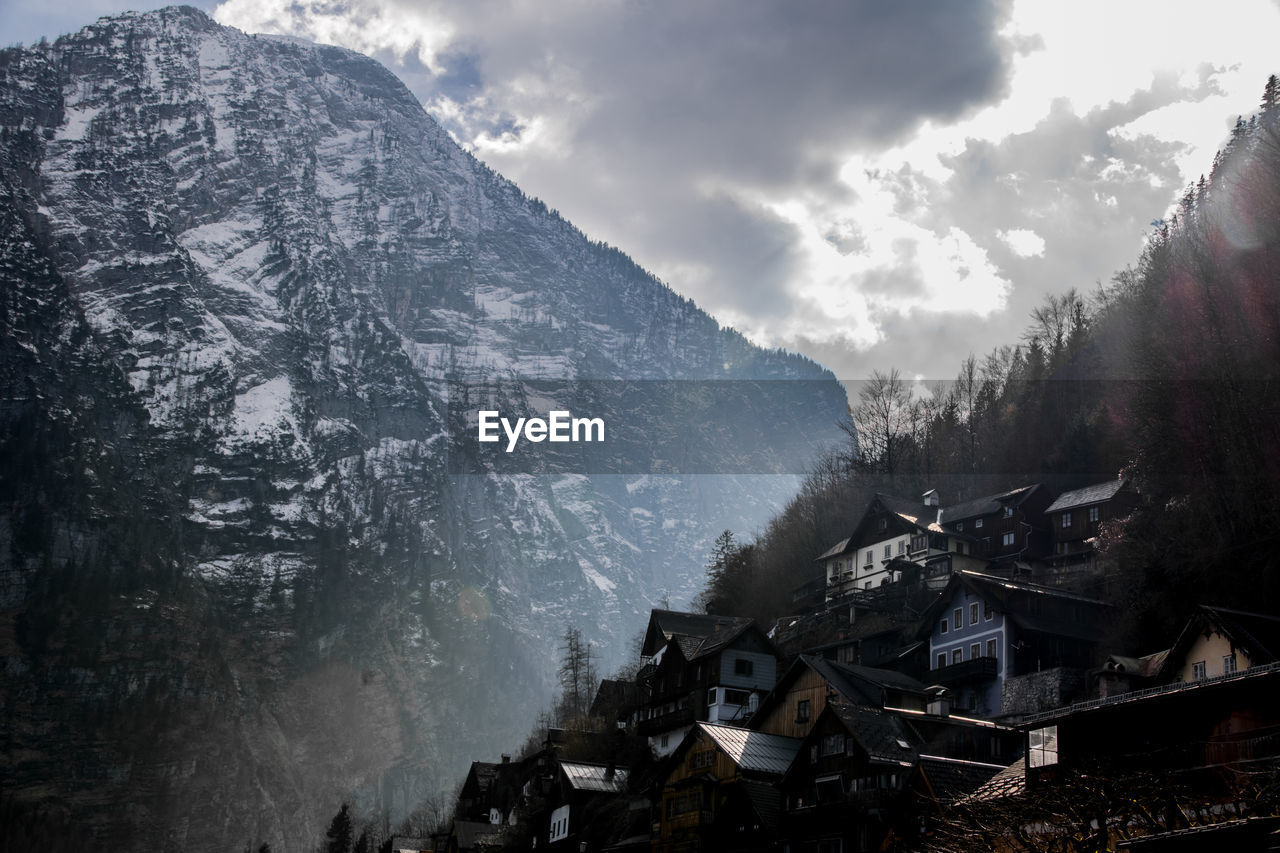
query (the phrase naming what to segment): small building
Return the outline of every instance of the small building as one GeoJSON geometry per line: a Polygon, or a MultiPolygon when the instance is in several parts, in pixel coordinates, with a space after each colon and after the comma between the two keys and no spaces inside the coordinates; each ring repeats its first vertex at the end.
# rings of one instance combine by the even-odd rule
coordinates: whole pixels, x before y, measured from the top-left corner
{"type": "Polygon", "coordinates": [[[1160,672],[1160,680],[1185,682],[1200,681],[1232,674],[1252,667],[1277,662],[1280,649],[1280,617],[1201,605],[1192,616],[1164,659],[1160,672]]]}
{"type": "Polygon", "coordinates": [[[700,722],[692,728],[670,758],[670,769],[662,784],[657,827],[652,847],[653,853],[694,853],[698,851],[763,851],[773,849],[780,830],[781,803],[777,783],[796,758],[800,739],[747,730],[739,727],[700,722]]]}
{"type": "Polygon", "coordinates": [[[1051,552],[1046,561],[1056,568],[1067,569],[1072,567],[1095,568],[1097,538],[1104,523],[1126,518],[1140,502],[1140,496],[1129,487],[1125,479],[1119,478],[1062,493],[1045,509],[1051,540],[1051,552]]]}
{"type": "Polygon", "coordinates": [[[649,656],[638,677],[641,696],[637,727],[639,733],[649,738],[650,745],[659,756],[670,754],[696,722],[745,722],[754,712],[761,697],[773,689],[777,674],[776,651],[767,636],[751,620],[654,610],[641,652],[649,656]]]}
{"type": "MultiPolygon", "coordinates": [[[[1005,683],[1013,678],[1056,668],[1079,670],[1079,686],[1084,689],[1084,673],[1095,666],[1097,640],[1114,608],[1104,602],[1063,590],[971,571],[961,571],[953,575],[948,584],[921,617],[919,637],[928,641],[931,669],[926,679],[952,689],[958,709],[987,718],[1024,711],[1022,707],[1005,707],[1004,690],[1005,683]]],[[[1054,706],[1066,697],[1057,696],[1041,702],[1054,706]]]]}
{"type": "Polygon", "coordinates": [[[753,729],[795,737],[806,737],[814,723],[829,704],[848,704],[874,708],[900,708],[923,712],[926,708],[926,690],[920,682],[897,672],[841,663],[810,655],[800,655],[783,675],[774,691],[765,700],[750,724],[753,729]]]}
{"type": "Polygon", "coordinates": [[[1050,502],[1049,491],[1037,483],[943,507],[936,491],[925,492],[919,503],[884,494],[875,494],[850,536],[816,557],[826,579],[828,605],[862,598],[888,584],[920,577],[933,589],[940,588],[952,572],[963,569],[1010,574],[1030,571],[1032,562],[1050,552],[1050,541],[1044,511],[1050,502]]]}
{"type": "Polygon", "coordinates": [[[545,824],[539,827],[540,837],[538,847],[551,850],[578,851],[582,843],[588,839],[587,832],[593,827],[600,831],[599,821],[590,821],[593,806],[597,808],[602,800],[616,799],[627,793],[628,769],[609,765],[559,760],[547,798],[545,824]]]}

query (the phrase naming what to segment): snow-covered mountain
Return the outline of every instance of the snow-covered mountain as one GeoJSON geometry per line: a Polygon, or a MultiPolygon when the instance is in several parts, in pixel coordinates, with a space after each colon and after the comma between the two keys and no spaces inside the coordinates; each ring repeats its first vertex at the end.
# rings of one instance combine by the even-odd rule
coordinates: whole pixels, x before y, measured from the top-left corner
{"type": "Polygon", "coordinates": [[[235,849],[268,841],[274,850],[304,849],[343,799],[395,818],[456,778],[467,762],[516,747],[549,694],[557,637],[576,623],[609,663],[621,661],[649,608],[664,596],[679,605],[697,589],[712,538],[724,528],[749,533],[788,498],[809,457],[837,439],[845,392],[825,370],[797,356],[760,350],[461,150],[385,67],[344,49],[237,32],[187,7],[104,19],[54,43],[0,51],[0,614],[5,796],[64,808],[117,848],[235,849]],[[632,417],[631,436],[606,461],[575,466],[561,457],[528,473],[502,473],[457,424],[477,394],[534,407],[526,380],[603,383],[651,380],[770,380],[727,395],[711,382],[691,426],[686,392],[622,413],[608,392],[593,415],[632,417]],[[704,424],[711,429],[691,464],[649,463],[704,424]]]}

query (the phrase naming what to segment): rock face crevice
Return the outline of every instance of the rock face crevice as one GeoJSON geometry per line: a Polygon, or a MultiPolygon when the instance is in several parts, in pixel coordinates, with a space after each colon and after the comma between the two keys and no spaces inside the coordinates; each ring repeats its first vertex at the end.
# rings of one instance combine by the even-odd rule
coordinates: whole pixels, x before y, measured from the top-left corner
{"type": "MultiPolygon", "coordinates": [[[[557,637],[577,623],[608,663],[620,660],[652,603],[694,592],[711,539],[726,527],[749,532],[790,495],[809,455],[836,437],[846,398],[829,373],[802,358],[755,348],[612,249],[597,243],[459,148],[385,67],[347,50],[242,34],[185,7],[108,18],[51,44],[0,51],[0,638],[5,794],[82,824],[115,849],[227,849],[269,842],[274,850],[307,850],[342,800],[395,818],[458,778],[469,758],[517,745],[550,689],[557,637]],[[639,459],[624,474],[498,474],[460,437],[449,406],[478,386],[522,400],[521,380],[783,379],[749,407],[754,436],[701,461],[704,471],[749,456],[760,475],[645,476],[639,459]]],[[[655,411],[636,432],[672,433],[670,413],[655,411]]]]}

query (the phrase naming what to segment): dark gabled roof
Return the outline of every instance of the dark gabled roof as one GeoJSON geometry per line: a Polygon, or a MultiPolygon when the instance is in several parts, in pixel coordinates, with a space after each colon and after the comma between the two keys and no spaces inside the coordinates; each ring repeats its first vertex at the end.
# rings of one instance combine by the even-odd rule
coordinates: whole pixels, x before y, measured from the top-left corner
{"type": "Polygon", "coordinates": [[[460,795],[467,796],[484,793],[488,791],[497,775],[499,766],[495,763],[473,761],[460,793],[460,795]]]}
{"type": "Polygon", "coordinates": [[[919,759],[920,772],[937,801],[941,803],[950,803],[973,794],[997,775],[1008,770],[1007,766],[922,754],[919,759]]]}
{"type": "Polygon", "coordinates": [[[964,586],[983,600],[992,602],[997,610],[1009,616],[1016,624],[1027,630],[1085,639],[1096,639],[1096,627],[1068,620],[1032,615],[1025,608],[1011,604],[1017,593],[1026,593],[1028,602],[1036,595],[1071,602],[1092,608],[1113,608],[1108,603],[1072,592],[968,570],[960,570],[953,573],[946,586],[922,614],[917,630],[917,636],[930,634],[940,611],[949,605],[956,586],[964,586]]]}
{"type": "Polygon", "coordinates": [[[758,639],[767,647],[772,648],[772,644],[764,633],[755,624],[753,620],[747,619],[736,627],[729,630],[722,630],[704,638],[694,653],[689,659],[701,658],[718,652],[731,645],[748,632],[754,630],[759,635],[758,639]]]}
{"type": "Polygon", "coordinates": [[[1030,497],[1040,484],[1031,484],[1000,493],[982,497],[961,503],[943,507],[942,512],[942,523],[946,525],[976,517],[990,515],[1001,511],[1006,506],[1017,506],[1030,497]]]}
{"type": "Polygon", "coordinates": [[[595,715],[603,714],[606,709],[616,709],[629,707],[639,703],[639,687],[635,680],[602,679],[590,708],[590,714],[595,715]]]}
{"type": "Polygon", "coordinates": [[[922,503],[881,493],[876,493],[874,500],[879,502],[890,512],[922,529],[932,529],[937,531],[938,507],[929,506],[922,503]]]}
{"type": "Polygon", "coordinates": [[[918,757],[918,744],[899,716],[882,710],[851,705],[839,704],[827,706],[825,713],[830,712],[843,724],[848,734],[852,736],[873,763],[900,766],[914,765],[918,757]]]}
{"type": "Polygon", "coordinates": [[[815,562],[821,561],[838,555],[843,553],[847,548],[853,537],[847,537],[815,558],[815,562]]]}
{"type": "Polygon", "coordinates": [[[725,629],[739,628],[751,621],[743,617],[730,617],[657,609],[652,610],[641,654],[645,656],[652,656],[675,636],[694,637],[702,639],[725,629]]]}
{"type": "Polygon", "coordinates": [[[1112,499],[1126,484],[1125,479],[1114,479],[1101,483],[1095,484],[1061,494],[1046,508],[1045,513],[1061,511],[1103,502],[1112,499]]]}
{"type": "Polygon", "coordinates": [[[763,700],[752,720],[764,720],[767,712],[782,700],[790,686],[805,669],[810,669],[820,676],[835,692],[849,703],[869,707],[883,708],[884,704],[884,691],[888,689],[923,695],[925,688],[922,683],[910,677],[894,671],[840,663],[808,654],[800,654],[779,680],[776,686],[763,700]]]}
{"type": "Polygon", "coordinates": [[[1215,630],[1228,638],[1234,647],[1241,649],[1248,653],[1251,662],[1254,666],[1276,662],[1280,657],[1280,617],[1205,605],[1201,605],[1193,615],[1161,663],[1161,675],[1171,676],[1198,636],[1210,629],[1215,630]]]}
{"type": "Polygon", "coordinates": [[[781,811],[781,793],[776,785],[770,782],[744,779],[738,783],[750,801],[756,813],[760,817],[762,825],[773,831],[778,831],[781,811]]]}
{"type": "MultiPolygon", "coordinates": [[[[930,506],[920,502],[877,492],[861,515],[852,535],[833,546],[815,558],[815,563],[850,551],[863,532],[870,517],[877,505],[921,531],[946,532],[951,535],[961,535],[948,526],[958,521],[999,512],[1005,506],[1017,506],[1042,487],[1038,484],[1030,484],[1001,493],[987,496],[945,507],[930,506]]],[[[973,541],[978,541],[972,537],[966,537],[973,541]]]]}

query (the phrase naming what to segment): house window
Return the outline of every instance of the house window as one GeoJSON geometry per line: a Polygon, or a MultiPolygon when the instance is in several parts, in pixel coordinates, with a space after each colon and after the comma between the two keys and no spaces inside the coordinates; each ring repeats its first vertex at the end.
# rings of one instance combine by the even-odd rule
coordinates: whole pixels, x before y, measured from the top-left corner
{"type": "Polygon", "coordinates": [[[944,634],[948,632],[948,621],[945,617],[940,620],[940,633],[944,634]]]}
{"type": "Polygon", "coordinates": [[[1095,522],[1099,521],[1099,507],[1095,506],[1088,509],[1088,522],[1095,522]]]}
{"type": "Polygon", "coordinates": [[[1237,672],[1237,663],[1235,653],[1223,657],[1223,674],[1231,674],[1237,672]]]}
{"type": "Polygon", "coordinates": [[[899,556],[905,555],[906,551],[906,540],[899,540],[897,544],[898,546],[897,552],[899,556]]]}
{"type": "Polygon", "coordinates": [[[1003,509],[1003,518],[1011,518],[1014,512],[1013,508],[1009,506],[1005,506],[1003,509]]]}
{"type": "Polygon", "coordinates": [[[1015,533],[1011,532],[1005,532],[1002,537],[1002,546],[1012,546],[1015,541],[1015,533]]]}
{"type": "Polygon", "coordinates": [[[558,808],[552,813],[551,820],[551,829],[549,839],[550,843],[563,839],[568,836],[569,810],[569,806],[565,805],[558,808]]]}
{"type": "Polygon", "coordinates": [[[910,548],[912,553],[914,553],[926,550],[927,544],[927,535],[915,535],[911,539],[910,548]]]}
{"type": "Polygon", "coordinates": [[[725,694],[724,703],[728,705],[746,706],[749,702],[750,695],[748,691],[740,690],[726,689],[725,694]]]}
{"type": "Polygon", "coordinates": [[[1030,767],[1034,768],[1054,765],[1058,763],[1057,727],[1055,725],[1029,731],[1028,763],[1030,767]]]}
{"type": "Polygon", "coordinates": [[[957,554],[962,555],[966,554],[966,545],[964,542],[957,540],[956,545],[956,550],[957,554]]]}
{"type": "Polygon", "coordinates": [[[865,560],[865,566],[871,566],[873,562],[873,551],[869,549],[866,553],[865,560]]]}
{"type": "Polygon", "coordinates": [[[707,696],[707,703],[709,706],[717,704],[717,688],[713,688],[708,691],[707,696]]]}
{"type": "Polygon", "coordinates": [[[864,582],[864,589],[871,589],[872,585],[872,581],[868,580],[864,582]]]}
{"type": "Polygon", "coordinates": [[[1071,526],[1072,520],[1072,516],[1071,512],[1063,512],[1061,520],[1061,527],[1066,528],[1071,526]]]}
{"type": "Polygon", "coordinates": [[[662,748],[667,748],[669,744],[669,734],[662,734],[660,740],[660,744],[662,748]]]}
{"type": "Polygon", "coordinates": [[[947,667],[947,656],[946,652],[940,652],[937,654],[936,669],[941,669],[947,667]]]}
{"type": "Polygon", "coordinates": [[[974,521],[974,528],[983,528],[983,518],[979,518],[974,521]]]}
{"type": "Polygon", "coordinates": [[[993,638],[986,641],[986,657],[997,658],[998,644],[997,639],[993,638]]]}
{"type": "Polygon", "coordinates": [[[959,521],[956,525],[956,530],[959,532],[963,532],[964,528],[964,523],[959,521]]]}
{"type": "Polygon", "coordinates": [[[891,549],[892,546],[890,542],[884,545],[884,558],[887,559],[891,558],[892,554],[891,549]]]}
{"type": "Polygon", "coordinates": [[[984,620],[987,621],[991,621],[994,617],[994,612],[990,602],[984,600],[983,604],[984,620]]]}
{"type": "Polygon", "coordinates": [[[840,755],[844,750],[844,734],[832,734],[824,735],[822,739],[822,756],[840,755]]]}
{"type": "Polygon", "coordinates": [[[736,675],[749,676],[753,674],[753,662],[747,659],[737,658],[734,664],[734,671],[736,675]]]}
{"type": "Polygon", "coordinates": [[[1206,679],[1206,661],[1199,661],[1192,664],[1192,679],[1197,681],[1206,679]]]}
{"type": "Polygon", "coordinates": [[[677,815],[699,810],[701,803],[701,792],[695,789],[674,796],[667,800],[667,818],[671,819],[677,815]]]}
{"type": "Polygon", "coordinates": [[[962,612],[960,608],[956,608],[953,612],[952,617],[952,623],[958,631],[963,624],[962,612]]]}
{"type": "Polygon", "coordinates": [[[800,700],[797,705],[797,709],[796,722],[801,723],[808,722],[810,718],[811,708],[810,700],[800,700]]]}
{"type": "Polygon", "coordinates": [[[887,529],[887,517],[882,516],[879,520],[879,529],[882,531],[887,529]]]}
{"type": "Polygon", "coordinates": [[[977,643],[973,643],[970,648],[970,659],[974,660],[978,659],[981,655],[981,646],[977,643]]]}
{"type": "Polygon", "coordinates": [[[951,653],[951,660],[952,664],[957,664],[963,662],[963,652],[962,648],[954,648],[951,653]]]}
{"type": "Polygon", "coordinates": [[[700,769],[712,767],[714,764],[715,749],[702,750],[693,754],[691,762],[693,769],[700,769]]]}
{"type": "Polygon", "coordinates": [[[972,602],[969,607],[969,624],[973,625],[978,623],[979,604],[976,602],[972,602]]]}

